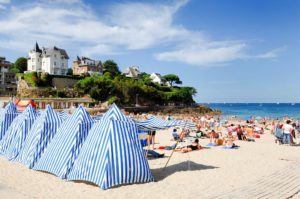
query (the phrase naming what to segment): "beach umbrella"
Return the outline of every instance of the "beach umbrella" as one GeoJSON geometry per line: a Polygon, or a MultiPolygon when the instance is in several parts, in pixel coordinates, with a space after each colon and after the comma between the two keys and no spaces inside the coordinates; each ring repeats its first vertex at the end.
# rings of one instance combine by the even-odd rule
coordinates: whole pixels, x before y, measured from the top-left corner
{"type": "Polygon", "coordinates": [[[149,167],[149,165],[144,153],[137,134],[137,127],[134,121],[128,118],[120,111],[116,105],[113,105],[104,115],[102,119],[93,126],[72,169],[70,173],[67,177],[68,180],[80,180],[93,182],[103,189],[107,189],[114,186],[131,183],[141,183],[153,181],[154,179],[149,167]]]}
{"type": "Polygon", "coordinates": [[[36,119],[37,115],[35,110],[30,104],[24,111],[24,112],[17,116],[12,123],[7,132],[3,138],[0,143],[0,153],[7,157],[9,160],[13,159],[17,156],[28,133],[33,124],[36,119]]]}
{"type": "Polygon", "coordinates": [[[33,169],[46,171],[55,174],[61,178],[65,178],[71,169],[75,161],[79,154],[82,145],[88,134],[88,132],[92,126],[94,122],[88,112],[80,105],[77,110],[61,125],[56,134],[41,157],[33,167],[33,169]]]}
{"type": "Polygon", "coordinates": [[[10,103],[6,105],[5,109],[2,109],[0,115],[0,141],[1,141],[11,124],[18,114],[16,110],[16,106],[12,103],[10,103]]]}
{"type": "Polygon", "coordinates": [[[44,151],[56,133],[62,122],[62,120],[57,112],[55,112],[51,106],[47,104],[46,108],[37,119],[30,130],[24,143],[24,145],[19,155],[16,159],[16,161],[19,161],[31,169],[34,165],[42,155],[44,151]]]}

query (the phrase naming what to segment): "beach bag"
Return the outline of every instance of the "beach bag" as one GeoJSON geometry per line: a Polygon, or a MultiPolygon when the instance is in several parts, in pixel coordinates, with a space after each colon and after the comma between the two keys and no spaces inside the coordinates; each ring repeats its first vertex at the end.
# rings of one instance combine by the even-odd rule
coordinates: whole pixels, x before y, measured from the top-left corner
{"type": "Polygon", "coordinates": [[[223,145],[224,140],[222,139],[218,139],[217,141],[217,145],[223,145]]]}
{"type": "Polygon", "coordinates": [[[260,135],[255,135],[255,138],[260,138],[260,135]]]}

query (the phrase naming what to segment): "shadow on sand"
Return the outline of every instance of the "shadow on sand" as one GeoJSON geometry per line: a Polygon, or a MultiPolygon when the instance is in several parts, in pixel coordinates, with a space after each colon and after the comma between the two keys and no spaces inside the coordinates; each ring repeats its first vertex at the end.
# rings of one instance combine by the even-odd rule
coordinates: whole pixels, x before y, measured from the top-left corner
{"type": "Polygon", "coordinates": [[[151,169],[152,172],[154,176],[155,181],[159,181],[164,179],[169,176],[177,172],[188,171],[196,171],[201,170],[214,169],[219,168],[219,167],[204,165],[196,163],[192,161],[187,161],[183,162],[169,166],[168,166],[165,168],[151,169]]]}

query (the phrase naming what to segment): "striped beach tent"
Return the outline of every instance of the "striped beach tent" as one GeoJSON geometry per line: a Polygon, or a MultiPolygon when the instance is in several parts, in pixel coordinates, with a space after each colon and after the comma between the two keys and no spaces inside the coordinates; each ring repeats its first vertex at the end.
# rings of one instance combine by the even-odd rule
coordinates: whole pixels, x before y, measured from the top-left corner
{"type": "Polygon", "coordinates": [[[94,122],[88,112],[80,105],[77,110],[61,125],[56,134],[41,157],[34,166],[33,169],[46,171],[55,174],[61,178],[65,178],[71,169],[80,151],[81,147],[87,136],[89,131],[92,126],[94,122]]]}
{"type": "Polygon", "coordinates": [[[196,129],[196,126],[193,121],[189,120],[177,120],[182,122],[180,122],[176,125],[173,126],[181,127],[187,129],[192,129],[190,130],[196,129]]]}
{"type": "Polygon", "coordinates": [[[10,161],[10,159],[14,159],[18,154],[26,138],[27,134],[31,128],[37,116],[35,109],[30,105],[24,110],[24,112],[17,116],[12,123],[7,132],[3,138],[0,143],[0,153],[7,157],[10,161]]]}
{"type": "Polygon", "coordinates": [[[158,130],[168,128],[167,125],[167,121],[160,118],[154,116],[150,116],[147,120],[141,121],[136,121],[136,123],[139,129],[158,130]]]}
{"type": "Polygon", "coordinates": [[[67,178],[69,180],[80,180],[92,182],[98,185],[103,189],[107,189],[111,187],[123,184],[136,183],[142,183],[149,182],[154,180],[153,176],[150,170],[149,165],[142,148],[137,133],[137,128],[136,123],[129,119],[120,111],[116,105],[113,105],[104,115],[102,119],[94,125],[89,134],[75,163],[73,168],[67,178]]]}
{"type": "Polygon", "coordinates": [[[30,130],[24,143],[24,145],[19,155],[16,159],[16,161],[19,161],[31,169],[41,156],[48,145],[49,144],[56,133],[62,122],[61,118],[60,118],[58,113],[54,111],[52,107],[49,105],[47,105],[46,108],[37,119],[30,130]]]}
{"type": "Polygon", "coordinates": [[[0,141],[1,141],[11,124],[18,114],[16,110],[16,106],[12,103],[10,103],[6,105],[5,109],[2,109],[0,116],[0,141]]]}
{"type": "Polygon", "coordinates": [[[177,126],[183,126],[186,124],[188,124],[190,128],[192,125],[191,121],[179,120],[165,120],[155,116],[152,116],[147,119],[148,120],[140,121],[136,121],[136,123],[139,129],[157,130],[164,129],[177,126]]]}
{"type": "Polygon", "coordinates": [[[96,122],[101,120],[102,118],[102,116],[100,115],[96,115],[98,116],[94,116],[93,118],[96,122]]]}
{"type": "Polygon", "coordinates": [[[59,111],[59,115],[62,120],[63,121],[67,120],[71,115],[70,116],[69,110],[64,110],[60,112],[59,111]]]}

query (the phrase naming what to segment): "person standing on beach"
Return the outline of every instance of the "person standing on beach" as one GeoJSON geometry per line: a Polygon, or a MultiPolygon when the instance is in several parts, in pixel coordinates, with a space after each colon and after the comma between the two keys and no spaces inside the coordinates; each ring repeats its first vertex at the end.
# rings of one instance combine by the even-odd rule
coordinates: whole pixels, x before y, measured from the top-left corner
{"type": "Polygon", "coordinates": [[[284,124],[282,128],[283,130],[283,143],[286,144],[291,144],[291,134],[293,130],[293,126],[290,123],[292,122],[288,119],[286,122],[286,124],[284,124]]]}
{"type": "Polygon", "coordinates": [[[154,149],[155,140],[155,137],[156,131],[154,130],[149,130],[148,135],[148,150],[151,144],[152,141],[152,148],[154,151],[155,147],[154,149]]]}

